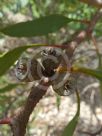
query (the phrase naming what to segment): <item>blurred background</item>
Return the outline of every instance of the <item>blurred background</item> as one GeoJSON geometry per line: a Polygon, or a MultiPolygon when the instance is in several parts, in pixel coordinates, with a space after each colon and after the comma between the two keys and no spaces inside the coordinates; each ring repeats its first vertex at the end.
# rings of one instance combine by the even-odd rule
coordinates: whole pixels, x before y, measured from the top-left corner
{"type": "MultiPolygon", "coordinates": [[[[81,19],[81,20],[85,19],[90,20],[92,16],[96,11],[96,8],[87,5],[75,0],[20,0],[0,0],[0,28],[12,24],[19,22],[35,19],[46,15],[53,14],[61,14],[67,17],[75,19],[81,19]]],[[[60,136],[63,129],[72,118],[75,114],[77,105],[75,95],[73,94],[67,97],[61,97],[56,94],[52,91],[48,91],[47,93],[39,103],[34,111],[31,116],[29,123],[27,127],[27,136],[60,136]]],[[[95,79],[91,77],[82,74],[78,80],[78,85],[80,93],[81,101],[81,113],[79,122],[76,130],[74,135],[77,136],[89,136],[81,131],[97,132],[96,131],[101,128],[102,120],[102,99],[100,93],[99,82],[95,79]]],[[[25,101],[29,93],[30,89],[35,83],[24,83],[17,85],[16,83],[18,82],[15,76],[15,66],[10,68],[5,75],[0,78],[0,119],[7,116],[14,116],[24,104],[25,101]],[[14,83],[14,85],[11,84],[14,83]]],[[[1,56],[4,52],[6,52],[16,47],[29,44],[30,43],[41,43],[58,44],[62,44],[66,42],[71,40],[72,36],[71,36],[75,31],[79,31],[86,28],[86,25],[78,22],[71,22],[68,26],[59,30],[58,32],[50,34],[46,36],[35,37],[29,38],[14,38],[6,36],[0,34],[0,52],[1,56]]],[[[91,68],[96,68],[98,64],[98,59],[96,51],[92,41],[86,38],[86,41],[81,44],[76,50],[73,57],[74,63],[79,65],[84,66],[91,68]]],[[[101,53],[102,51],[102,19],[96,26],[93,33],[97,40],[97,45],[101,53]]],[[[11,131],[8,125],[0,125],[0,136],[12,136],[11,131]]],[[[33,49],[27,49],[27,55],[33,52],[33,49]]],[[[98,136],[102,136],[101,132],[98,136]]]]}

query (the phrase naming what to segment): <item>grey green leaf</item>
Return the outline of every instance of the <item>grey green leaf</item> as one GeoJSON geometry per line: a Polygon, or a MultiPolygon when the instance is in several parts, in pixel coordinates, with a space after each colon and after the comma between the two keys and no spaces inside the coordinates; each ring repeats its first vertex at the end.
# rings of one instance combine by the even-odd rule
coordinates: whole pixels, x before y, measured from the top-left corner
{"type": "Polygon", "coordinates": [[[77,107],[77,111],[74,117],[68,124],[65,128],[62,134],[62,136],[73,136],[74,132],[78,122],[80,113],[80,99],[78,91],[76,91],[77,101],[77,105],[78,103],[77,107]]]}
{"type": "Polygon", "coordinates": [[[87,74],[96,78],[101,81],[102,81],[102,68],[93,69],[81,67],[77,67],[73,68],[74,71],[81,72],[87,74]]]}
{"type": "Polygon", "coordinates": [[[15,37],[29,37],[36,36],[47,35],[48,33],[52,33],[57,31],[58,30],[62,27],[66,25],[67,25],[67,23],[72,21],[72,20],[62,15],[56,14],[52,14],[54,15],[44,16],[46,17],[41,17],[37,19],[30,21],[23,22],[19,23],[9,26],[7,26],[7,27],[0,30],[0,32],[4,33],[3,34],[15,37]]]}

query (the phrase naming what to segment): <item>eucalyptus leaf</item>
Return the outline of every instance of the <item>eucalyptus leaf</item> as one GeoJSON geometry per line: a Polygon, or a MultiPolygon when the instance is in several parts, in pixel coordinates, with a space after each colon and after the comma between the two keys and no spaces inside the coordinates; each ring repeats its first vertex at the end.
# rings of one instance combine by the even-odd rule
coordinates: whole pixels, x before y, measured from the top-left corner
{"type": "Polygon", "coordinates": [[[84,73],[94,77],[101,81],[102,81],[102,68],[93,69],[81,67],[73,67],[74,72],[75,71],[84,73]]]}
{"type": "Polygon", "coordinates": [[[0,30],[0,32],[4,33],[3,34],[15,37],[29,37],[36,36],[47,35],[48,33],[52,33],[57,31],[58,30],[62,27],[66,25],[67,25],[67,23],[72,21],[72,19],[70,19],[62,15],[56,14],[51,15],[42,17],[41,17],[37,19],[30,21],[23,22],[15,24],[8,26],[7,27],[0,30]]]}
{"type": "Polygon", "coordinates": [[[73,136],[74,132],[78,122],[80,113],[80,99],[78,91],[76,91],[77,101],[77,105],[78,103],[77,107],[77,111],[74,117],[68,124],[65,128],[62,134],[62,136],[73,136]]]}
{"type": "Polygon", "coordinates": [[[61,103],[61,96],[57,94],[56,95],[56,105],[58,110],[59,110],[61,103]]]}

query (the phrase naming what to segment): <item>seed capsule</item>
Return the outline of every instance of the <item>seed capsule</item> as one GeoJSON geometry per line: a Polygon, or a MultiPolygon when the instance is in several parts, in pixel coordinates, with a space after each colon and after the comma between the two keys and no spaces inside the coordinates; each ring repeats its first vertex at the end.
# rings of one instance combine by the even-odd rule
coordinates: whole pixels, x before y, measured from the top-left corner
{"type": "Polygon", "coordinates": [[[36,59],[32,58],[31,60],[26,58],[20,58],[17,63],[15,71],[16,76],[18,80],[22,81],[31,82],[35,80],[39,80],[40,79],[37,68],[40,67],[41,70],[42,68],[42,67],[38,61],[36,59]]]}
{"type": "Polygon", "coordinates": [[[59,51],[51,47],[50,47],[45,49],[41,52],[42,56],[41,61],[44,68],[43,74],[46,76],[50,77],[54,75],[55,72],[54,71],[59,65],[61,61],[61,53],[57,52],[59,51]]]}
{"type": "Polygon", "coordinates": [[[67,80],[64,84],[63,86],[58,89],[55,89],[55,92],[59,94],[61,96],[68,96],[75,92],[75,91],[77,87],[77,75],[71,73],[67,80]]]}

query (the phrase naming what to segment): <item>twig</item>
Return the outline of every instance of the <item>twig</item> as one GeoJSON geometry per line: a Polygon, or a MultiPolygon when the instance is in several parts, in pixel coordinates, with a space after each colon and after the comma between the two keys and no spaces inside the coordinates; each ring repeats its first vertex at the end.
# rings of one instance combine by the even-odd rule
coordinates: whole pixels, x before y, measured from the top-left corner
{"type": "Polygon", "coordinates": [[[101,67],[101,62],[102,64],[101,59],[101,55],[99,51],[99,49],[97,45],[97,42],[94,36],[92,34],[91,38],[93,42],[93,44],[95,47],[98,59],[99,63],[99,65],[97,66],[101,67]]]}
{"type": "MultiPolygon", "coordinates": [[[[85,30],[81,30],[80,32],[76,33],[77,34],[73,37],[73,41],[72,41],[68,43],[65,44],[67,45],[63,45],[62,48],[66,48],[66,52],[69,58],[69,60],[71,60],[73,56],[73,54],[75,50],[80,44],[81,43],[88,37],[88,38],[91,37],[92,33],[97,22],[101,19],[102,15],[102,9],[98,10],[92,18],[90,22],[90,23],[85,30]]],[[[60,71],[63,72],[68,69],[65,65],[64,68],[58,68],[59,73],[60,71]]]]}
{"type": "Polygon", "coordinates": [[[82,42],[88,37],[92,34],[93,31],[96,24],[102,16],[102,10],[98,10],[94,16],[92,18],[87,28],[87,29],[79,31],[81,32],[75,33],[77,34],[73,37],[73,41],[70,42],[65,45],[62,46],[63,47],[64,46],[64,48],[67,48],[67,53],[70,59],[71,58],[72,58],[74,52],[76,48],[77,46],[78,48],[78,45],[82,42]]]}
{"type": "Polygon", "coordinates": [[[97,55],[101,54],[99,52],[99,48],[97,46],[97,42],[94,36],[92,35],[91,34],[91,38],[94,46],[96,50],[97,55]]]}
{"type": "Polygon", "coordinates": [[[10,124],[11,122],[11,118],[5,118],[0,120],[0,124],[10,124]]]}

